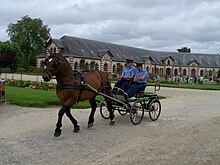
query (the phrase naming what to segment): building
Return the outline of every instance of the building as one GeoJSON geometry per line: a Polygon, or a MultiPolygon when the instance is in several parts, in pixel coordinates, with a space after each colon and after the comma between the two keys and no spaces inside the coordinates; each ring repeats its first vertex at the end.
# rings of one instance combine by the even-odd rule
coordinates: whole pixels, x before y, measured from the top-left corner
{"type": "Polygon", "coordinates": [[[170,76],[177,75],[181,76],[188,75],[193,77],[198,76],[203,76],[208,77],[212,76],[216,77],[217,73],[220,68],[220,55],[208,54],[188,53],[170,52],[154,51],[121,45],[91,40],[69,36],[64,36],[59,39],[50,39],[47,43],[45,47],[47,51],[43,54],[37,55],[37,65],[39,68],[42,62],[50,52],[60,52],[67,59],[74,70],[86,71],[98,69],[113,74],[120,74],[121,70],[125,65],[126,61],[125,59],[129,58],[134,60],[134,62],[140,62],[144,63],[144,68],[146,68],[150,74],[156,75],[157,74],[163,76],[170,76]]]}

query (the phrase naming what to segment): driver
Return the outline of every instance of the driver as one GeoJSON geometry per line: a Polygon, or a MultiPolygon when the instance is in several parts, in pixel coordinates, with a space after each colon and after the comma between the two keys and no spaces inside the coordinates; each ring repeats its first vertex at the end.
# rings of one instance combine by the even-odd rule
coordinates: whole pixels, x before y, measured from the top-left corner
{"type": "MultiPolygon", "coordinates": [[[[115,87],[121,88],[124,91],[126,91],[132,82],[135,74],[136,73],[136,69],[133,65],[133,60],[129,59],[126,59],[127,65],[126,63],[126,67],[123,70],[121,77],[120,75],[120,79],[117,83],[116,81],[114,88],[115,87]]],[[[113,92],[114,94],[114,90],[113,88],[113,92]]]]}

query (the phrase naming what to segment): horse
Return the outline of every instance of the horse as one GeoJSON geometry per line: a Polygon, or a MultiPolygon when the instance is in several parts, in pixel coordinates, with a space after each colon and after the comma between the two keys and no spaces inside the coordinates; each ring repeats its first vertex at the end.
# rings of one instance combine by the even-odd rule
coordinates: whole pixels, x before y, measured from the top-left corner
{"type": "Polygon", "coordinates": [[[94,117],[97,106],[96,100],[97,92],[103,92],[107,105],[110,115],[110,125],[114,125],[115,120],[114,119],[114,114],[112,110],[112,105],[110,96],[111,94],[111,84],[109,79],[107,73],[98,70],[87,72],[82,73],[77,71],[72,70],[71,66],[67,60],[59,53],[58,53],[51,55],[44,60],[45,69],[44,69],[42,77],[45,82],[49,81],[53,78],[55,78],[57,82],[56,89],[56,94],[60,100],[62,107],[58,113],[58,118],[54,135],[56,137],[60,136],[62,131],[61,126],[62,128],[62,118],[65,113],[72,123],[74,127],[73,133],[77,133],[80,129],[80,127],[77,120],[73,117],[70,110],[72,106],[80,101],[88,100],[91,106],[91,110],[88,121],[88,128],[92,128],[94,121],[94,117]]]}

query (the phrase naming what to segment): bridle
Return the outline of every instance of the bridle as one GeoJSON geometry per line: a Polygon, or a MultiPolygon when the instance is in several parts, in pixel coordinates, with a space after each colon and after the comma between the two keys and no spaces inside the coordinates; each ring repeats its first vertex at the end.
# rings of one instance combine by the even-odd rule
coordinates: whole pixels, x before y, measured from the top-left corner
{"type": "Polygon", "coordinates": [[[43,73],[46,73],[49,77],[51,79],[56,79],[56,75],[54,71],[55,70],[48,70],[47,67],[49,63],[53,61],[52,60],[56,59],[55,60],[55,64],[57,67],[60,63],[60,62],[57,56],[53,55],[51,55],[44,60],[44,64],[46,67],[47,68],[45,68],[43,73]]]}

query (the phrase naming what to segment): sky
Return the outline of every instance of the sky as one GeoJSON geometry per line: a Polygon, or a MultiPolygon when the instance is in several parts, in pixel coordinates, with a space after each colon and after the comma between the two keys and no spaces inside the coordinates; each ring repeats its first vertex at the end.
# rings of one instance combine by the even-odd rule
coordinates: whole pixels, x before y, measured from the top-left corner
{"type": "Polygon", "coordinates": [[[28,15],[31,19],[40,18],[44,25],[48,25],[52,38],[58,39],[65,35],[100,41],[141,48],[151,50],[171,52],[177,52],[177,49],[184,47],[190,48],[192,53],[215,54],[220,53],[220,0],[52,0],[0,0],[0,41],[4,42],[10,39],[5,31],[10,23],[16,24],[22,17],[28,15]]]}

